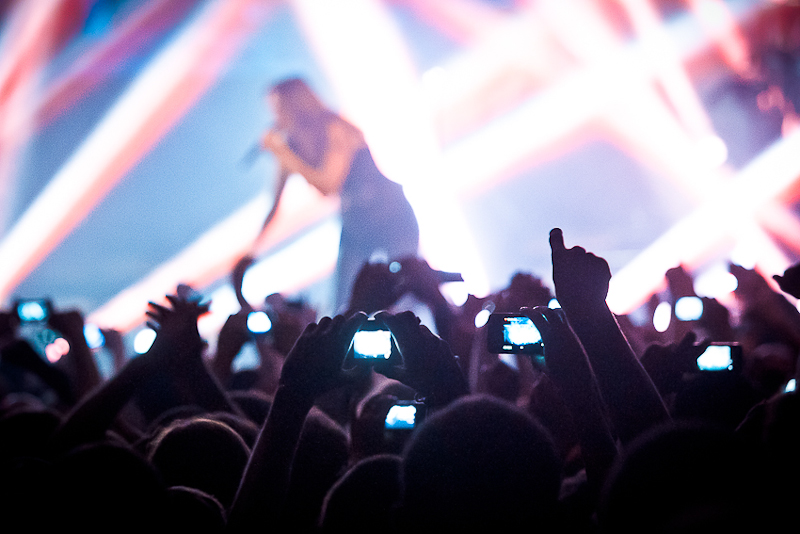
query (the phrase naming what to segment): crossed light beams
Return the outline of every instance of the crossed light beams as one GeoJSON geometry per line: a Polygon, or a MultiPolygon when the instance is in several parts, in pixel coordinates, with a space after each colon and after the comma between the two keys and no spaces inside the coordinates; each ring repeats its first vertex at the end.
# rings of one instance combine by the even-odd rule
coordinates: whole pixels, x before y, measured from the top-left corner
{"type": "Polygon", "coordinates": [[[198,4],[200,0],[148,0],[139,7],[108,35],[84,53],[69,70],[49,85],[41,100],[32,111],[36,127],[42,127],[59,116],[105,81],[120,64],[164,35],[180,21],[184,19],[190,10],[198,4]]]}
{"type": "MultiPolygon", "coordinates": [[[[578,124],[583,120],[585,120],[585,117],[576,117],[576,124],[578,124]]],[[[456,157],[454,158],[451,159],[457,160],[461,160],[461,158],[456,157]]],[[[514,157],[518,157],[521,155],[519,154],[513,154],[514,157]]],[[[289,270],[285,267],[281,270],[285,271],[289,270]]],[[[487,148],[485,144],[482,148],[485,149],[487,148]]],[[[569,132],[569,131],[565,131],[564,134],[570,133],[569,132]]],[[[498,138],[499,139],[503,137],[499,135],[498,138]]],[[[521,121],[519,122],[523,123],[526,121],[521,121]]],[[[586,82],[590,81],[592,81],[587,79],[586,82]]],[[[463,181],[462,183],[462,187],[464,185],[463,181]]],[[[478,173],[473,173],[473,175],[477,174],[478,173]]],[[[521,125],[519,124],[515,125],[517,126],[521,125]]],[[[479,181],[481,180],[476,180],[476,182],[479,181]]],[[[547,128],[542,128],[543,130],[547,128]]],[[[529,149],[530,151],[530,146],[529,149]]],[[[468,152],[470,151],[465,151],[468,152]]],[[[662,273],[663,275],[663,270],[662,273]]]]}
{"type": "MultiPolygon", "coordinates": [[[[800,176],[800,130],[779,141],[759,156],[739,173],[734,181],[725,188],[718,197],[709,200],[675,225],[642,252],[631,262],[613,276],[607,302],[614,312],[623,313],[638,304],[644,289],[657,289],[662,283],[664,273],[670,268],[681,264],[690,265],[705,261],[713,250],[734,246],[739,235],[754,231],[747,223],[765,204],[776,198],[795,184],[800,176]]],[[[762,236],[768,241],[768,236],[762,236]]]]}
{"type": "MultiPolygon", "coordinates": [[[[33,127],[30,111],[38,94],[41,71],[69,37],[81,24],[88,9],[84,0],[44,0],[36,2],[17,2],[12,5],[0,50],[0,200],[0,209],[6,218],[10,208],[9,201],[18,153],[26,142],[33,127]]],[[[5,228],[6,220],[0,219],[0,232],[5,228]]]]}
{"type": "Polygon", "coordinates": [[[248,36],[254,32],[270,10],[257,0],[216,0],[208,3],[192,22],[159,53],[120,98],[88,137],[56,174],[0,244],[0,257],[5,258],[0,270],[0,298],[5,299],[22,278],[58,243],[161,137],[213,83],[248,36]]]}
{"type": "MultiPolygon", "coordinates": [[[[644,47],[642,59],[655,65],[653,72],[683,123],[679,124],[653,91],[647,91],[642,87],[635,91],[623,91],[619,98],[624,101],[624,108],[604,115],[604,122],[621,137],[621,144],[631,146],[630,152],[650,160],[657,170],[663,171],[694,198],[701,200],[717,192],[730,178],[724,169],[713,170],[709,164],[724,161],[724,146],[714,134],[708,119],[671,44],[656,26],[655,10],[646,2],[623,2],[644,47]],[[711,157],[712,161],[704,162],[695,148],[699,144],[711,157]],[[642,122],[651,127],[643,129],[642,122]]],[[[588,63],[600,61],[608,65],[613,52],[615,36],[609,32],[596,31],[585,25],[579,28],[570,23],[575,6],[558,2],[544,2],[545,12],[561,26],[560,36],[567,36],[569,49],[588,63]]],[[[751,217],[746,224],[741,220],[739,235],[749,237],[748,241],[757,243],[760,249],[759,268],[768,273],[781,272],[788,264],[788,260],[772,241],[755,223],[751,217]]],[[[610,298],[619,313],[630,311],[658,288],[652,284],[638,283],[633,270],[626,270],[627,284],[617,284],[610,298]],[[635,299],[621,306],[625,300],[619,292],[626,285],[634,291],[624,294],[635,299]]],[[[793,218],[786,208],[773,203],[767,211],[784,219],[793,218]]],[[[732,43],[727,50],[742,49],[735,31],[727,31],[732,43]]],[[[663,282],[665,268],[651,275],[663,282]]],[[[628,89],[645,81],[631,78],[628,89]]],[[[744,53],[730,53],[730,57],[742,59],[744,53]]],[[[584,23],[601,19],[582,17],[584,23]]],[[[608,93],[620,92],[617,86],[608,93]]],[[[740,63],[736,67],[741,70],[745,67],[740,63]]],[[[746,241],[741,238],[738,248],[746,241]]],[[[627,69],[620,75],[628,76],[627,69]]]]}

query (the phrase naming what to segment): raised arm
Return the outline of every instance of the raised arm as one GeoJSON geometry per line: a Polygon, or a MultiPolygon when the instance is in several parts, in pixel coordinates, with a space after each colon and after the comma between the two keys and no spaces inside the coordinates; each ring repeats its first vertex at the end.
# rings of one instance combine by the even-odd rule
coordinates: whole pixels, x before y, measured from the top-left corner
{"type": "Polygon", "coordinates": [[[288,486],[296,448],[306,417],[319,396],[345,383],[346,377],[342,365],[352,337],[366,316],[360,313],[346,320],[343,316],[325,317],[318,322],[308,325],[286,358],[271,409],[254,447],[229,515],[228,530],[235,532],[250,532],[278,526],[288,486]]]}
{"type": "Polygon", "coordinates": [[[593,371],[584,350],[567,321],[563,310],[541,307],[521,309],[533,322],[541,333],[544,344],[546,372],[556,387],[575,422],[588,481],[592,488],[595,496],[599,495],[603,483],[617,453],[604,406],[593,371]]]}
{"type": "Polygon", "coordinates": [[[148,352],[129,361],[117,375],[87,396],[70,414],[54,439],[54,446],[61,451],[84,442],[101,439],[125,404],[135,396],[144,395],[152,400],[153,416],[179,404],[194,404],[212,411],[224,410],[233,411],[237,410],[205,368],[202,358],[203,343],[197,331],[196,323],[198,316],[207,310],[206,306],[169,296],[171,308],[151,304],[150,316],[158,322],[158,333],[155,341],[148,352]]]}
{"type": "Polygon", "coordinates": [[[550,241],[552,251],[553,279],[557,297],[573,329],[583,346],[596,376],[600,392],[606,402],[615,432],[622,442],[627,442],[655,424],[670,419],[667,410],[652,381],[632,350],[605,301],[611,276],[609,266],[605,260],[578,247],[567,249],[564,245],[562,231],[558,228],[551,230],[550,241]]]}

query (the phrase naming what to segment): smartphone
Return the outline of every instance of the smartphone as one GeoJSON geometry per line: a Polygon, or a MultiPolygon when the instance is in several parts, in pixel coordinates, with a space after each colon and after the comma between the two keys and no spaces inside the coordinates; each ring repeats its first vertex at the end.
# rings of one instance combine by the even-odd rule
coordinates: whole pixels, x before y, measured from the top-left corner
{"type": "Polygon", "coordinates": [[[352,346],[353,357],[357,360],[388,360],[392,355],[395,350],[395,343],[389,329],[381,322],[374,319],[369,319],[353,337],[352,346]]]}
{"type": "Polygon", "coordinates": [[[712,343],[697,359],[697,368],[701,371],[734,371],[739,369],[741,364],[741,347],[736,343],[712,343]]]}
{"type": "Polygon", "coordinates": [[[424,404],[419,402],[411,401],[399,401],[390,408],[385,419],[385,430],[412,430],[418,426],[424,414],[424,404]]]}
{"type": "Polygon", "coordinates": [[[51,307],[48,299],[20,299],[15,302],[15,312],[21,323],[46,322],[49,318],[51,307]]]}
{"type": "Polygon", "coordinates": [[[487,323],[487,351],[494,354],[514,354],[519,353],[540,356],[544,354],[544,344],[540,332],[529,318],[522,314],[494,313],[489,316],[487,323]]]}

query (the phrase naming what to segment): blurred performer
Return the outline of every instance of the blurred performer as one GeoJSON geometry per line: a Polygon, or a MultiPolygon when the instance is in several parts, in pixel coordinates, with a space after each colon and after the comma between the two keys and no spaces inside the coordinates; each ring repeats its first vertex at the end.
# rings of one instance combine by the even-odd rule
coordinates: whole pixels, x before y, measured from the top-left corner
{"type": "Polygon", "coordinates": [[[286,181],[291,174],[298,173],[324,195],[339,195],[341,203],[340,211],[342,225],[337,268],[335,304],[337,311],[347,305],[353,280],[363,264],[376,254],[388,259],[417,254],[419,235],[418,225],[414,213],[403,192],[402,186],[386,178],[375,165],[363,135],[356,127],[325,107],[302,79],[292,78],[278,83],[268,92],[268,101],[276,117],[275,127],[263,137],[262,147],[277,156],[280,167],[276,182],[275,199],[256,243],[262,239],[275,216],[286,181]]]}

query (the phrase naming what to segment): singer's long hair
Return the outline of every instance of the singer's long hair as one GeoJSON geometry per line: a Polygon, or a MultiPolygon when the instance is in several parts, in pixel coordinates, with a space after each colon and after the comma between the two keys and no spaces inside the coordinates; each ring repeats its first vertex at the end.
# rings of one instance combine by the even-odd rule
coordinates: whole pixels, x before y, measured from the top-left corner
{"type": "Polygon", "coordinates": [[[299,156],[313,166],[319,166],[322,162],[327,145],[327,129],[330,122],[336,119],[337,115],[327,108],[312,91],[305,81],[299,78],[289,78],[278,83],[270,88],[269,94],[278,97],[280,104],[278,110],[277,125],[286,135],[287,141],[291,149],[299,156]]]}

